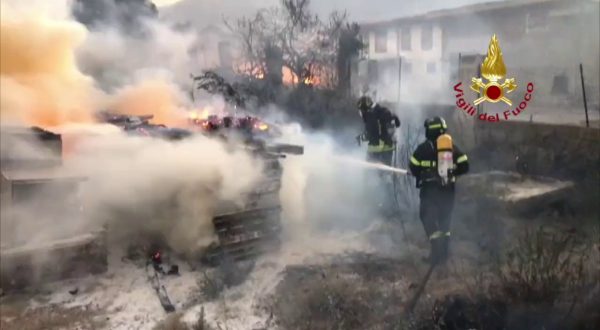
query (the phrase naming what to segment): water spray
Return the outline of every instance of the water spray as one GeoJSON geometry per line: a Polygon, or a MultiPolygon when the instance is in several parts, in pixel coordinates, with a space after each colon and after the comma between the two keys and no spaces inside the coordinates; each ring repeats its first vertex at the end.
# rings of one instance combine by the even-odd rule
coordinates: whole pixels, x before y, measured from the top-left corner
{"type": "Polygon", "coordinates": [[[334,159],[338,161],[368,168],[376,169],[405,175],[410,175],[408,171],[404,169],[394,167],[379,163],[375,163],[362,160],[350,157],[335,156],[334,159]]]}

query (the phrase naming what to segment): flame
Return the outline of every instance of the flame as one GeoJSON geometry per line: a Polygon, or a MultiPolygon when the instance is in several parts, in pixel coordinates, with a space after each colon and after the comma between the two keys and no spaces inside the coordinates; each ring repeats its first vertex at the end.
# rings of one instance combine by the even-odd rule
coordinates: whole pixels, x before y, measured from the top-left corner
{"type": "Polygon", "coordinates": [[[193,120],[203,120],[208,118],[210,114],[210,111],[208,107],[204,108],[200,111],[190,111],[189,116],[190,119],[193,120]]]}
{"type": "MultiPolygon", "coordinates": [[[[282,66],[282,83],[287,86],[292,86],[296,85],[300,81],[306,85],[310,85],[314,86],[321,85],[322,80],[326,80],[323,75],[326,69],[322,67],[319,67],[312,72],[311,73],[310,77],[305,78],[302,80],[298,79],[297,75],[287,66],[282,66]]],[[[261,67],[254,67],[248,62],[240,62],[235,67],[237,73],[248,75],[260,80],[265,79],[266,75],[261,67]]]]}
{"type": "Polygon", "coordinates": [[[237,63],[235,63],[233,68],[235,72],[241,74],[251,76],[257,79],[261,80],[265,78],[265,72],[264,72],[262,67],[254,65],[253,64],[252,62],[248,61],[241,61],[237,63]]]}
{"type": "Polygon", "coordinates": [[[313,77],[308,77],[304,79],[304,84],[307,85],[319,85],[320,83],[320,78],[317,76],[311,76],[313,77]]]}
{"type": "Polygon", "coordinates": [[[481,66],[481,73],[483,77],[491,81],[496,81],[502,78],[506,75],[506,68],[503,59],[501,50],[497,39],[495,33],[491,39],[488,50],[488,53],[481,66]]]}
{"type": "Polygon", "coordinates": [[[297,79],[296,75],[292,72],[292,70],[285,66],[283,67],[282,68],[282,81],[284,85],[289,86],[293,85],[296,83],[297,79]]]}

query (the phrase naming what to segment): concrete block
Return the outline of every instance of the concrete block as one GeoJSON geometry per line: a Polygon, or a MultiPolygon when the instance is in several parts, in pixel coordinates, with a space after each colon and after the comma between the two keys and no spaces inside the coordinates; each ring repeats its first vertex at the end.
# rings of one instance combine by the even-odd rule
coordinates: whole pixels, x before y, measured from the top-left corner
{"type": "Polygon", "coordinates": [[[22,289],[54,281],[85,276],[91,274],[98,274],[107,271],[107,265],[106,232],[102,231],[64,239],[24,246],[3,248],[0,252],[0,286],[5,292],[22,289]]]}

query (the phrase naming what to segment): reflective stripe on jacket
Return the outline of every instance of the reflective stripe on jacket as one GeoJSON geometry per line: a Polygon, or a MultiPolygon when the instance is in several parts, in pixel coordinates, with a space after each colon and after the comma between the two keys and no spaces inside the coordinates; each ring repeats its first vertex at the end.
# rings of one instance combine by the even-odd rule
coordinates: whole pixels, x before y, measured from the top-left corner
{"type": "Polygon", "coordinates": [[[396,148],[395,147],[394,145],[385,144],[383,140],[380,140],[379,144],[377,145],[368,145],[367,152],[371,153],[384,152],[388,151],[392,151],[396,148]]]}

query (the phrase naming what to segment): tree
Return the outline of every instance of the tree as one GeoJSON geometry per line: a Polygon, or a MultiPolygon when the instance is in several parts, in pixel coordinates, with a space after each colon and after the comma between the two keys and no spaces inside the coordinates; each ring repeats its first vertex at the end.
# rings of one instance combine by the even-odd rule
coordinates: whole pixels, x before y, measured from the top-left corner
{"type": "Polygon", "coordinates": [[[350,60],[364,46],[358,37],[359,28],[357,24],[349,24],[346,13],[332,12],[325,22],[309,10],[310,0],[281,0],[279,6],[260,10],[254,17],[238,19],[235,25],[226,22],[227,26],[239,37],[242,47],[243,63],[238,70],[242,73],[260,78],[265,78],[274,85],[280,84],[282,67],[288,69],[291,77],[287,77],[293,85],[309,85],[318,84],[327,88],[346,87],[349,77],[350,60]]]}
{"type": "Polygon", "coordinates": [[[360,37],[360,26],[356,23],[346,23],[345,27],[341,30],[339,37],[336,62],[338,89],[349,92],[350,91],[351,71],[352,60],[358,56],[360,52],[365,46],[360,37]]]}

